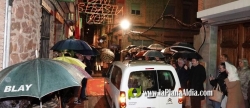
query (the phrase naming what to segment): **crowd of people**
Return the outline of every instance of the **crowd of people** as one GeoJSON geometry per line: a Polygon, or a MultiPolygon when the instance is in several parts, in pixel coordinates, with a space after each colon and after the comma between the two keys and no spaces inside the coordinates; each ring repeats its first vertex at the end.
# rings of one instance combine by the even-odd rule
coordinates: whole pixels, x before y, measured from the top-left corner
{"type": "MultiPolygon", "coordinates": [[[[213,89],[214,89],[218,86],[219,86],[221,91],[223,94],[221,101],[218,101],[210,100],[212,104],[213,108],[249,108],[250,80],[250,67],[249,67],[247,59],[239,59],[238,62],[238,68],[237,68],[232,64],[229,62],[228,57],[226,54],[222,54],[220,58],[220,63],[218,67],[219,72],[216,72],[217,76],[216,77],[210,74],[208,79],[213,89]]],[[[171,63],[175,68],[179,78],[181,86],[184,89],[193,89],[199,92],[200,91],[204,91],[204,87],[203,83],[205,82],[206,78],[206,72],[204,67],[200,64],[198,59],[194,58],[190,60],[188,60],[183,58],[179,58],[176,60],[172,60],[171,63]]],[[[201,108],[201,101],[205,99],[205,97],[203,96],[190,96],[190,99],[192,108],[201,108]]],[[[184,108],[185,108],[186,102],[184,98],[183,107],[184,108]]],[[[189,97],[184,97],[187,98],[189,97]]]]}

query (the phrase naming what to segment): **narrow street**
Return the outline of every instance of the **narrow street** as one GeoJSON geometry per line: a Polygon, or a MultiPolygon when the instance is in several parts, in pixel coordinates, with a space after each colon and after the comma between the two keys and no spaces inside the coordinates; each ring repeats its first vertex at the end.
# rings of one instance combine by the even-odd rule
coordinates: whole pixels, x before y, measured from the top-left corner
{"type": "Polygon", "coordinates": [[[96,82],[103,83],[103,84],[105,83],[101,81],[104,81],[102,76],[101,73],[97,73],[93,75],[93,79],[97,79],[99,81],[91,82],[91,83],[91,84],[93,88],[89,88],[91,87],[87,85],[87,87],[86,91],[88,96],[88,100],[82,101],[82,104],[76,105],[78,104],[74,104],[74,102],[73,98],[69,100],[71,101],[68,103],[68,107],[66,108],[109,108],[109,106],[103,92],[103,85],[98,85],[96,86],[93,84],[92,83],[98,83],[96,82]],[[98,88],[95,87],[102,87],[102,89],[98,88]],[[92,91],[93,90],[95,91],[92,91]]]}

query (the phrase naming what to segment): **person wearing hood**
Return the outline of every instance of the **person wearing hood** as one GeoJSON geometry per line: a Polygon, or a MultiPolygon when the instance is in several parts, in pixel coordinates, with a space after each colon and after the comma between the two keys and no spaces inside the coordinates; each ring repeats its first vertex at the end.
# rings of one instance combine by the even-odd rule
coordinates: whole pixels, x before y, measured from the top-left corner
{"type": "Polygon", "coordinates": [[[227,87],[228,97],[226,105],[226,108],[246,108],[245,105],[243,95],[241,89],[241,85],[240,80],[238,76],[237,70],[235,66],[227,62],[225,62],[226,70],[226,71],[228,74],[228,78],[225,79],[225,82],[227,87]]]}
{"type": "Polygon", "coordinates": [[[238,72],[241,84],[241,88],[245,102],[246,107],[248,108],[249,107],[248,94],[247,96],[248,92],[248,87],[249,89],[248,83],[250,80],[250,68],[249,68],[247,59],[239,59],[239,63],[238,72]]]}

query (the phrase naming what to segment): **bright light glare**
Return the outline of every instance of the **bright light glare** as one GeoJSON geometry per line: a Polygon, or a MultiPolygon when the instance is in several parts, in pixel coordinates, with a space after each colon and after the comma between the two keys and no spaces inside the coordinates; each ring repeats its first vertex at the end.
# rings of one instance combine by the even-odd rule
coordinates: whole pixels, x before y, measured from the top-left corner
{"type": "Polygon", "coordinates": [[[122,20],[120,25],[123,30],[125,30],[129,28],[130,26],[130,22],[127,20],[122,20]]]}

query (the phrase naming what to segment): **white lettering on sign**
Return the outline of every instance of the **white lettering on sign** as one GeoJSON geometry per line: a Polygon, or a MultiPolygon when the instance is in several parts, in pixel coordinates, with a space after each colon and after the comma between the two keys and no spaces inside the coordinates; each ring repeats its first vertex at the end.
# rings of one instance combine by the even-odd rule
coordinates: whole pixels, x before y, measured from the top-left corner
{"type": "Polygon", "coordinates": [[[30,85],[22,85],[18,88],[17,89],[15,85],[13,86],[5,86],[4,92],[14,92],[25,91],[29,91],[29,90],[32,85],[33,84],[28,84],[30,85]]]}

